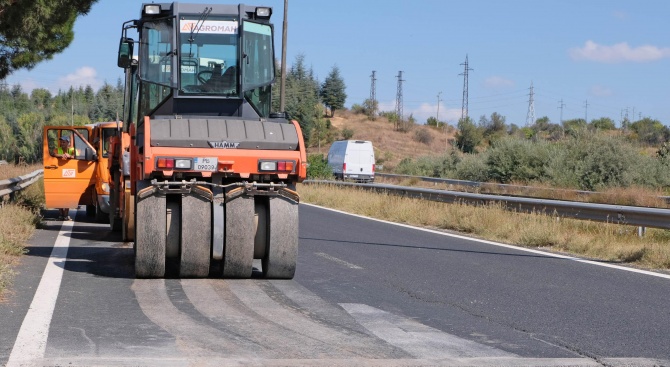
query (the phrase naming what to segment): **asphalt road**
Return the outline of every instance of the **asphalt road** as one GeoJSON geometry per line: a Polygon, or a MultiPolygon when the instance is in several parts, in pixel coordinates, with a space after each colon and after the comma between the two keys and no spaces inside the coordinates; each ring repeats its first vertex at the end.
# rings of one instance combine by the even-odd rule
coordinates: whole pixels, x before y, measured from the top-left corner
{"type": "Polygon", "coordinates": [[[80,210],[75,223],[48,222],[31,240],[30,252],[21,262],[13,291],[0,306],[0,366],[89,366],[94,365],[139,366],[235,365],[370,366],[476,365],[533,366],[670,365],[670,277],[637,272],[533,252],[351,216],[301,204],[299,265],[295,279],[289,281],[200,279],[134,280],[132,247],[101,225],[87,222],[80,210]]]}

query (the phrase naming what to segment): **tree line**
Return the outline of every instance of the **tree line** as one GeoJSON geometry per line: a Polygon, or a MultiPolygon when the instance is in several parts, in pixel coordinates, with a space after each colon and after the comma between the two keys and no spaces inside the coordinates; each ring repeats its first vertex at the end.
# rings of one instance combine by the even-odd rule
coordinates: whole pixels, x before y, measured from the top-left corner
{"type": "Polygon", "coordinates": [[[123,105],[123,86],[120,78],[115,86],[105,83],[96,91],[89,85],[64,91],[60,90],[54,95],[48,89],[38,88],[26,93],[19,84],[11,87],[0,83],[0,141],[0,158],[15,162],[24,161],[28,163],[36,162],[42,160],[42,132],[44,126],[53,125],[71,125],[80,126],[95,122],[116,120],[117,113],[121,114],[123,105]]]}
{"type": "Polygon", "coordinates": [[[527,139],[557,141],[567,137],[575,137],[586,132],[602,132],[608,134],[618,135],[633,143],[637,143],[647,146],[659,146],[670,141],[670,129],[658,120],[647,117],[632,122],[626,118],[622,121],[620,129],[616,127],[615,123],[611,118],[603,117],[587,122],[584,118],[566,120],[561,123],[552,123],[547,116],[539,118],[530,126],[520,127],[514,124],[507,124],[504,116],[494,112],[488,117],[484,115],[480,117],[479,122],[475,123],[470,117],[460,119],[457,126],[458,130],[455,143],[458,148],[465,153],[474,153],[479,145],[488,146],[506,136],[513,136],[527,139]]]}
{"type": "MultiPolygon", "coordinates": [[[[29,163],[40,161],[42,156],[42,144],[41,139],[43,127],[49,125],[71,125],[80,126],[91,123],[105,121],[115,121],[117,114],[122,115],[124,87],[120,78],[115,85],[105,84],[96,91],[90,86],[60,90],[55,95],[45,88],[37,88],[28,93],[19,85],[10,86],[0,83],[0,159],[11,161],[24,161],[29,163]]],[[[343,109],[346,98],[345,85],[338,68],[334,65],[323,82],[319,81],[312,68],[307,68],[304,55],[299,55],[292,66],[287,69],[285,109],[291,119],[295,119],[300,123],[305,141],[308,146],[319,146],[333,141],[336,137],[327,116],[334,117],[335,111],[343,109]]],[[[273,95],[273,111],[279,111],[279,84],[275,83],[273,95]]]]}

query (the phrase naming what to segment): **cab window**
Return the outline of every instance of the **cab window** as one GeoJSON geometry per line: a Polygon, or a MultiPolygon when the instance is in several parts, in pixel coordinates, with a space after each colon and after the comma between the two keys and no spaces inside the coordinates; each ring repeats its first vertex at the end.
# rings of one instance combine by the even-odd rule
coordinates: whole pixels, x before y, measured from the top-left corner
{"type": "Polygon", "coordinates": [[[74,132],[74,130],[60,129],[49,129],[47,133],[49,153],[52,156],[66,152],[73,152],[75,157],[74,159],[85,159],[85,150],[87,146],[84,139],[81,135],[74,132]],[[68,143],[62,146],[59,143],[64,137],[68,143]]]}

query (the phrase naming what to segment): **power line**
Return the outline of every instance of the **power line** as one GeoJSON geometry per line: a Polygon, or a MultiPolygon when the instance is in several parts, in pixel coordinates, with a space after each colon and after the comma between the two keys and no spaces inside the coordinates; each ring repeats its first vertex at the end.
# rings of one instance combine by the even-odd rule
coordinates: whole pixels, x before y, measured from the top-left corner
{"type": "Polygon", "coordinates": [[[589,105],[588,100],[585,100],[585,105],[584,103],[585,111],[585,122],[588,123],[588,107],[589,105]]]}
{"type": "Polygon", "coordinates": [[[534,89],[532,81],[531,80],[529,99],[528,114],[527,112],[526,126],[532,125],[535,123],[535,119],[534,98],[534,89]]]}
{"type": "Polygon", "coordinates": [[[377,111],[376,89],[376,71],[372,71],[371,79],[371,83],[370,98],[373,110],[372,115],[373,119],[376,115],[377,111]]]}
{"type": "Polygon", "coordinates": [[[441,102],[440,95],[442,94],[441,90],[437,95],[437,107],[436,120],[439,126],[439,116],[440,100],[441,102]]]}
{"type": "Polygon", "coordinates": [[[398,78],[397,86],[396,103],[396,113],[398,121],[397,123],[396,130],[400,129],[399,128],[400,124],[402,124],[404,119],[403,112],[403,106],[402,83],[403,81],[402,76],[403,71],[399,71],[397,78],[398,78]]]}
{"type": "Polygon", "coordinates": [[[563,99],[562,98],[559,102],[559,104],[558,108],[559,108],[561,112],[560,113],[560,122],[562,125],[563,121],[563,110],[566,105],[563,103],[563,99]]]}
{"type": "Polygon", "coordinates": [[[469,67],[468,56],[466,53],[466,58],[464,63],[459,65],[464,65],[464,72],[458,75],[464,75],[463,93],[462,106],[462,115],[461,119],[466,119],[468,115],[468,79],[469,71],[475,71],[469,67]]]}

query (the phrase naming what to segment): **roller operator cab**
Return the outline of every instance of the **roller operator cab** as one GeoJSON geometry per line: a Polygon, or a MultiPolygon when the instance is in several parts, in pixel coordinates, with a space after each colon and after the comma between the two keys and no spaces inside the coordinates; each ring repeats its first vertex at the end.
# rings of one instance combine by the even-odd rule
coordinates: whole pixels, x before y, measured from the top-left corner
{"type": "Polygon", "coordinates": [[[111,162],[114,191],[109,195],[115,203],[115,217],[127,234],[126,239],[134,238],[136,277],[164,277],[167,269],[175,269],[180,277],[205,277],[211,275],[238,278],[250,278],[254,269],[267,278],[292,278],[296,268],[298,240],[298,196],[294,186],[306,176],[306,153],[298,122],[287,120],[284,113],[271,113],[272,85],[275,79],[272,8],[259,6],[208,4],[152,3],[142,5],[141,18],[124,23],[119,48],[118,65],[125,69],[126,79],[123,126],[118,142],[124,141],[122,134],[129,135],[128,143],[115,145],[117,162],[111,162]],[[127,152],[129,178],[124,181],[122,153],[127,152]]]}

